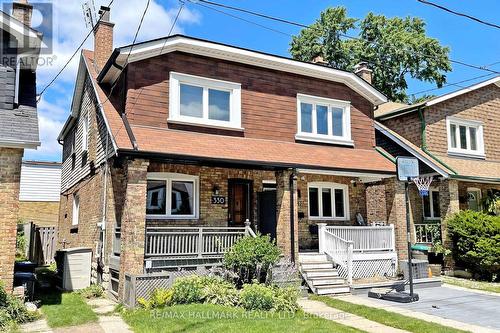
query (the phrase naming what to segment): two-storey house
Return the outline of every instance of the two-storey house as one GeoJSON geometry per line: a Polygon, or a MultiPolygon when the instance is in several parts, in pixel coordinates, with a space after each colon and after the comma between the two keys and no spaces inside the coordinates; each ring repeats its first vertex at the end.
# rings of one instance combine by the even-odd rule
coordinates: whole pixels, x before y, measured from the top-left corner
{"type": "Polygon", "coordinates": [[[355,225],[360,218],[372,220],[373,205],[367,205],[367,187],[370,182],[381,182],[395,175],[395,166],[375,150],[374,107],[387,101],[383,95],[358,75],[324,66],[189,37],[177,35],[113,49],[113,24],[109,22],[109,8],[101,8],[102,19],[96,27],[94,51],[82,51],[70,116],[58,138],[63,146],[63,161],[59,227],[59,240],[67,246],[85,246],[95,249],[95,272],[110,272],[111,291],[121,292],[125,275],[161,270],[173,263],[182,268],[181,258],[209,260],[217,257],[243,233],[262,232],[274,238],[285,256],[296,259],[299,250],[318,249],[318,224],[355,225]]]}
{"type": "Polygon", "coordinates": [[[446,218],[457,211],[469,209],[479,211],[482,207],[484,199],[500,191],[500,77],[497,76],[472,86],[413,105],[400,105],[394,104],[381,107],[375,114],[377,145],[394,156],[399,155],[415,156],[420,159],[421,173],[434,177],[428,197],[420,198],[413,186],[411,204],[416,243],[433,243],[437,230],[446,236],[446,218]]]}

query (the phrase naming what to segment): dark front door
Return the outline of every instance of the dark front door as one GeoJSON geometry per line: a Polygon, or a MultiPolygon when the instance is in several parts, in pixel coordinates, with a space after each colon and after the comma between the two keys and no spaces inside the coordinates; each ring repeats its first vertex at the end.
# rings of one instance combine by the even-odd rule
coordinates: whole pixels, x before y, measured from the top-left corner
{"type": "Polygon", "coordinates": [[[252,211],[251,207],[252,193],[252,181],[248,180],[231,179],[229,180],[228,213],[228,221],[230,226],[244,226],[244,222],[248,219],[249,221],[253,220],[251,215],[252,211]]]}
{"type": "Polygon", "coordinates": [[[276,239],[276,201],[276,191],[266,191],[258,193],[258,204],[259,226],[259,231],[263,234],[271,235],[269,236],[273,239],[276,239]]]}

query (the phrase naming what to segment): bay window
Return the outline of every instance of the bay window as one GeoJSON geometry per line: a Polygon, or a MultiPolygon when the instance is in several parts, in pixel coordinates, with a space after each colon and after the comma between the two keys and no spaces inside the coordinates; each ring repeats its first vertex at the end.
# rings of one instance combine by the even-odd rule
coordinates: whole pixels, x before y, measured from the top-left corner
{"type": "Polygon", "coordinates": [[[297,96],[297,117],[298,125],[296,137],[297,140],[314,141],[337,144],[348,145],[354,145],[351,139],[350,122],[350,103],[346,101],[342,101],[299,94],[297,96]]]}
{"type": "Polygon", "coordinates": [[[310,183],[308,186],[308,197],[309,219],[328,220],[349,220],[348,197],[348,189],[347,185],[332,183],[326,183],[323,182],[319,183],[310,183]]]}
{"type": "Polygon", "coordinates": [[[146,214],[148,218],[181,219],[197,219],[199,214],[198,207],[198,194],[199,188],[198,181],[198,177],[189,175],[170,173],[148,173],[146,204],[146,214]]]}
{"type": "Polygon", "coordinates": [[[461,119],[454,117],[447,117],[446,121],[447,125],[448,147],[448,154],[468,155],[484,157],[483,128],[482,122],[477,121],[461,119]]]}
{"type": "Polygon", "coordinates": [[[169,85],[170,89],[169,104],[169,122],[177,122],[197,125],[241,129],[241,84],[179,73],[171,72],[169,85]]]}

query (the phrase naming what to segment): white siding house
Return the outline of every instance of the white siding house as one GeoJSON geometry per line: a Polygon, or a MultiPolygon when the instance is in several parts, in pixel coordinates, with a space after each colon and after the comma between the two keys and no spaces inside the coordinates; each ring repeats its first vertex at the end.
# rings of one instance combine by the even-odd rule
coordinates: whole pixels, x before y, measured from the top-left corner
{"type": "Polygon", "coordinates": [[[19,200],[22,201],[50,202],[59,202],[60,198],[61,178],[61,164],[53,162],[44,162],[26,161],[22,163],[21,174],[19,200]]]}

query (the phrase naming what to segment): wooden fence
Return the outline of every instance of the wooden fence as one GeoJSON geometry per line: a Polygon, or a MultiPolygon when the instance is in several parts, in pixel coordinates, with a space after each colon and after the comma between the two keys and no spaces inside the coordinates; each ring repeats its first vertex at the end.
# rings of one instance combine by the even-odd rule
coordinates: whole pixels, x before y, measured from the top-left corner
{"type": "Polygon", "coordinates": [[[41,227],[31,223],[31,235],[29,243],[29,260],[38,263],[38,265],[48,265],[54,262],[54,260],[57,244],[57,227],[41,227]]]}

